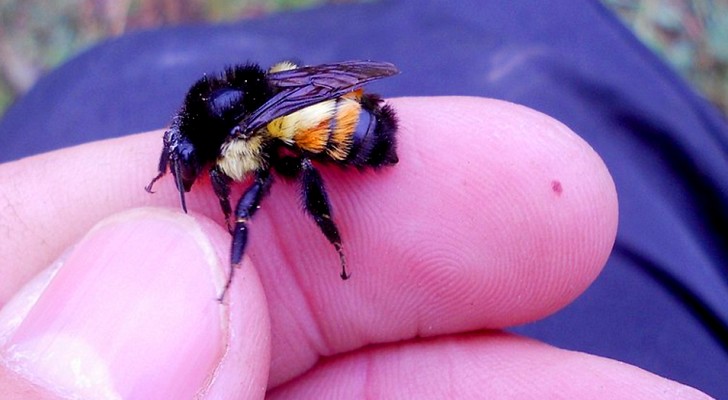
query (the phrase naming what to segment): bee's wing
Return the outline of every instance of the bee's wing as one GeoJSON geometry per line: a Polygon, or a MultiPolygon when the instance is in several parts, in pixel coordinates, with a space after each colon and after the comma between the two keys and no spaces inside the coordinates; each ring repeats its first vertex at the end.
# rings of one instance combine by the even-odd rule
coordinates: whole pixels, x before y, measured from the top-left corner
{"type": "Polygon", "coordinates": [[[259,108],[243,120],[239,125],[244,132],[252,132],[262,127],[275,119],[289,114],[306,107],[320,102],[339,97],[354,90],[374,80],[390,76],[399,72],[395,66],[389,63],[368,61],[348,61],[340,63],[301,67],[294,69],[270,73],[268,77],[270,84],[280,91],[259,108]]]}

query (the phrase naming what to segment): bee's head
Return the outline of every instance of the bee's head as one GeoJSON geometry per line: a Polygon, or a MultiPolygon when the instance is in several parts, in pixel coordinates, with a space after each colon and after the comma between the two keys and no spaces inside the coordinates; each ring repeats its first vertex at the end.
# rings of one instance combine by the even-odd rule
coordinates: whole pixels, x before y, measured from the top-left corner
{"type": "Polygon", "coordinates": [[[228,68],[219,76],[204,76],[194,83],[187,92],[183,105],[174,118],[169,129],[165,132],[163,149],[159,161],[158,174],[145,188],[150,193],[155,182],[170,170],[174,176],[182,207],[186,212],[185,193],[189,191],[203,168],[215,162],[220,155],[221,148],[229,138],[231,130],[246,116],[260,107],[272,94],[264,71],[254,63],[228,68]]]}
{"type": "Polygon", "coordinates": [[[159,162],[159,173],[145,188],[148,192],[152,193],[152,188],[155,182],[163,176],[169,169],[174,177],[176,186],[180,196],[181,205],[184,211],[187,212],[184,192],[188,192],[200,173],[201,166],[197,156],[195,146],[183,135],[181,135],[178,125],[173,123],[169,130],[166,131],[164,137],[164,143],[159,162]]]}

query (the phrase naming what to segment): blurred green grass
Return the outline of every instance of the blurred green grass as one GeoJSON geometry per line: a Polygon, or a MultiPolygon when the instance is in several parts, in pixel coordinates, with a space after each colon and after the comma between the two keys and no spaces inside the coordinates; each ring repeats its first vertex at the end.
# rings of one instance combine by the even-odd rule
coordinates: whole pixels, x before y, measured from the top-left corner
{"type": "Polygon", "coordinates": [[[40,76],[62,62],[102,39],[119,35],[130,31],[168,25],[206,21],[221,21],[254,18],[270,13],[316,6],[329,3],[364,2],[368,0],[143,0],[57,0],[50,2],[42,0],[0,0],[0,116],[13,100],[29,89],[40,76]]]}
{"type": "Polygon", "coordinates": [[[645,44],[661,57],[693,85],[696,90],[701,93],[723,111],[724,115],[728,115],[728,0],[601,0],[605,5],[613,10],[636,35],[645,44]]]}
{"type": "MultiPolygon", "coordinates": [[[[103,0],[58,0],[51,2],[36,0],[0,0],[0,115],[13,100],[29,89],[40,76],[73,55],[104,38],[119,35],[129,31],[165,25],[206,21],[220,21],[259,17],[270,13],[316,6],[331,3],[363,2],[372,0],[103,0]]],[[[649,47],[662,57],[709,99],[728,115],[728,0],[600,0],[609,8],[649,47]]]]}

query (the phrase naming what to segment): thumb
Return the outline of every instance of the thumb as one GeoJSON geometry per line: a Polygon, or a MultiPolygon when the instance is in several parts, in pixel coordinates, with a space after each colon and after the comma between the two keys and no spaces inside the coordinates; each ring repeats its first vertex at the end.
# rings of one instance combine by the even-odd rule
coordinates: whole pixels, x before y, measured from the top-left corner
{"type": "Polygon", "coordinates": [[[39,393],[35,398],[54,398],[59,397],[112,399],[153,398],[263,398],[268,375],[270,346],[269,322],[263,290],[252,266],[244,262],[222,304],[216,300],[225,281],[230,238],[222,228],[207,219],[159,209],[145,208],[119,214],[101,222],[59,260],[33,280],[0,311],[0,398],[31,398],[29,393],[39,393]]]}

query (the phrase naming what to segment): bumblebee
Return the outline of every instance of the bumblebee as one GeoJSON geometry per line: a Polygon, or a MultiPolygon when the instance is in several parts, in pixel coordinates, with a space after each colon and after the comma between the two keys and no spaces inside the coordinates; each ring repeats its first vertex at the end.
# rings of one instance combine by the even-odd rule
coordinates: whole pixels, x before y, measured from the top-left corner
{"type": "Polygon", "coordinates": [[[155,183],[171,170],[179,195],[182,209],[186,212],[185,194],[203,172],[207,172],[232,236],[230,267],[227,281],[218,300],[222,300],[232,281],[234,270],[242,260],[248,237],[248,222],[258,209],[273,180],[272,170],[286,178],[297,179],[300,184],[304,208],[340,256],[341,279],[349,279],[339,230],[334,222],[326,190],[314,162],[359,168],[380,167],[397,163],[396,144],[397,120],[394,110],[383,102],[378,95],[364,92],[362,87],[371,81],[391,76],[400,72],[390,63],[367,61],[348,61],[339,63],[310,66],[299,66],[287,61],[277,64],[266,71],[256,64],[240,65],[228,68],[217,76],[204,76],[191,86],[180,109],[164,134],[157,174],[145,188],[150,194],[155,183]],[[243,182],[250,178],[252,182],[232,209],[230,199],[230,187],[233,182],[243,182]]]}

